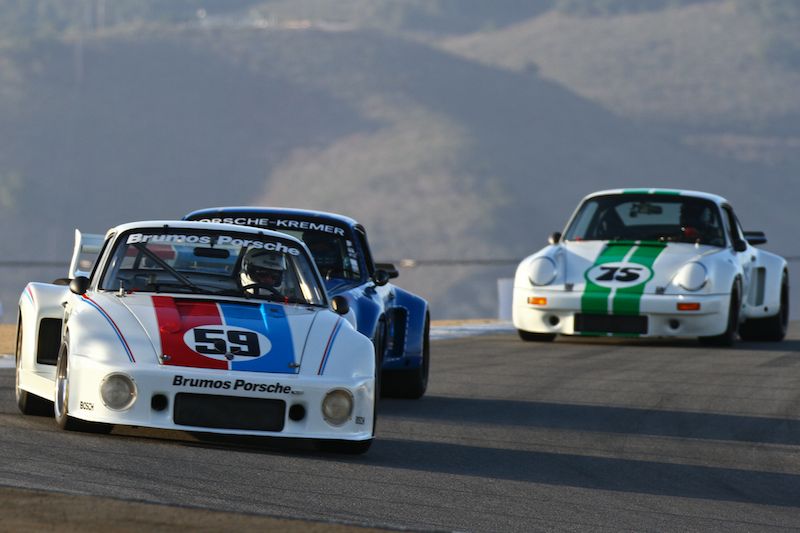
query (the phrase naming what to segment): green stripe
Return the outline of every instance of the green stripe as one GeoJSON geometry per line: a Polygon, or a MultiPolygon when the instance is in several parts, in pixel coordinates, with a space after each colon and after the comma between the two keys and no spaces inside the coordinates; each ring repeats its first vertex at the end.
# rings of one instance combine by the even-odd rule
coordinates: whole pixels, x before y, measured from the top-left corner
{"type": "Polygon", "coordinates": [[[652,190],[650,189],[625,189],[621,192],[624,194],[646,194],[665,195],[669,195],[676,196],[681,194],[680,191],[675,190],[657,189],[652,190]]]}
{"type": "Polygon", "coordinates": [[[598,265],[613,262],[619,262],[626,256],[635,243],[628,241],[609,242],[598,256],[594,264],[588,269],[584,275],[586,282],[586,287],[581,300],[581,309],[583,313],[592,314],[608,314],[608,298],[611,292],[610,288],[600,286],[589,280],[587,274],[591,269],[598,265]]]}
{"type": "MultiPolygon", "coordinates": [[[[639,315],[641,299],[645,287],[649,279],[635,286],[622,288],[617,289],[612,304],[613,314],[618,315],[639,315]]],[[[646,243],[648,244],[638,246],[627,262],[640,264],[646,266],[653,273],[652,267],[656,259],[667,246],[665,243],[646,243]]]]}

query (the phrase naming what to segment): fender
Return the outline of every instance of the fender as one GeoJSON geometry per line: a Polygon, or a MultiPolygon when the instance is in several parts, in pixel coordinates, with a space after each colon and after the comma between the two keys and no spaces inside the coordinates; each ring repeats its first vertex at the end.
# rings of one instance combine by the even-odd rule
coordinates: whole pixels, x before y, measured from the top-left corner
{"type": "Polygon", "coordinates": [[[397,288],[395,294],[394,306],[395,310],[403,310],[406,318],[404,339],[405,343],[405,356],[414,358],[416,363],[410,367],[418,367],[421,360],[423,347],[425,320],[428,313],[428,303],[422,298],[402,289],[397,288]]]}
{"type": "Polygon", "coordinates": [[[36,368],[36,364],[54,365],[57,357],[63,331],[64,309],[64,304],[71,294],[66,286],[41,283],[29,283],[22,292],[19,302],[20,315],[23,327],[23,369],[29,370],[36,368]]]}
{"type": "Polygon", "coordinates": [[[784,258],[775,254],[761,250],[759,250],[757,262],[754,266],[753,281],[748,290],[748,301],[752,303],[747,306],[746,313],[747,318],[762,318],[775,315],[780,307],[781,282],[783,272],[788,270],[788,263],[784,258]]]}

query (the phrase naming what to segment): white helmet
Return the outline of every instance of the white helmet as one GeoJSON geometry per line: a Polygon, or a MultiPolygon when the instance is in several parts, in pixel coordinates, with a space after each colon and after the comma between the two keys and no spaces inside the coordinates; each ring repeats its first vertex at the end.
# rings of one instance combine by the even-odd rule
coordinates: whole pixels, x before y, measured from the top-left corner
{"type": "Polygon", "coordinates": [[[268,285],[276,288],[280,286],[282,282],[283,274],[286,269],[286,260],[282,253],[260,249],[249,249],[245,254],[242,261],[240,273],[240,281],[242,287],[254,284],[268,285]]]}

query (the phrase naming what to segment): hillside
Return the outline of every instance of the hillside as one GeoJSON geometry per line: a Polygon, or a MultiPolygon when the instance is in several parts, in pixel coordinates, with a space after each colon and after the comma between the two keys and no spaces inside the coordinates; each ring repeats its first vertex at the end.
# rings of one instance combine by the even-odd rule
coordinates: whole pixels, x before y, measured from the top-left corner
{"type": "MultiPolygon", "coordinates": [[[[747,124],[795,123],[779,109],[793,109],[795,95],[775,88],[770,101],[747,104],[746,90],[759,90],[755,80],[733,89],[740,109],[688,101],[691,94],[705,95],[690,82],[692,69],[680,62],[669,74],[682,82],[662,87],[666,95],[648,107],[648,77],[634,61],[647,59],[638,49],[629,56],[631,76],[608,58],[613,75],[593,70],[579,56],[589,48],[590,35],[608,34],[600,49],[624,65],[625,43],[637,43],[636,35],[654,32],[660,19],[666,39],[699,14],[725,8],[730,2],[690,3],[639,13],[589,15],[572,13],[564,2],[545,12],[514,1],[488,15],[479,6],[448,23],[453,2],[406,3],[350,1],[334,21],[319,2],[240,2],[236,10],[198,20],[170,19],[104,28],[79,38],[70,32],[0,49],[0,139],[0,218],[4,259],[65,259],[70,252],[73,227],[98,232],[125,220],[178,217],[192,209],[214,205],[283,205],[339,211],[364,222],[379,259],[480,259],[521,257],[541,246],[550,232],[561,228],[580,197],[595,189],[622,186],[669,186],[712,190],[732,199],[747,226],[768,231],[774,250],[799,253],[782,211],[796,204],[798,192],[785,175],[794,160],[779,151],[778,162],[732,157],[708,140],[734,132],[734,142],[764,133],[747,124]],[[630,35],[618,32],[643,20],[646,24],[630,35]]],[[[437,266],[403,269],[399,283],[431,299],[435,318],[495,316],[497,277],[511,276],[514,266],[499,267],[437,266]]],[[[7,269],[0,290],[6,321],[12,321],[16,295],[27,280],[56,278],[60,269],[7,269]]],[[[757,64],[754,71],[781,84],[793,79],[790,69],[757,64]]],[[[727,100],[726,89],[709,82],[708,89],[727,100]]]]}

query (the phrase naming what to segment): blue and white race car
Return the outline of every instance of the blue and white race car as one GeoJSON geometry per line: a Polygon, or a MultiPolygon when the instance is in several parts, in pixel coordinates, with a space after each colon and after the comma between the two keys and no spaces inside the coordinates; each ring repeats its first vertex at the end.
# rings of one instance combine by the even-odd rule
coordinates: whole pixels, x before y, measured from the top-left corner
{"type": "Polygon", "coordinates": [[[398,277],[397,269],[391,264],[374,263],[364,227],[353,219],[341,215],[316,211],[282,208],[240,207],[219,207],[195,211],[185,216],[185,220],[232,224],[269,229],[289,234],[303,241],[311,252],[330,295],[345,297],[354,312],[357,330],[374,341],[378,366],[382,368],[381,393],[385,396],[408,398],[421,398],[427,389],[430,360],[430,344],[429,339],[430,317],[427,300],[389,283],[389,279],[398,277]]]}
{"type": "Polygon", "coordinates": [[[730,346],[737,334],[744,340],[781,341],[786,334],[789,312],[788,266],[785,258],[753,247],[767,242],[763,232],[744,232],[730,204],[722,197],[701,192],[657,189],[619,189],[596,192],[584,198],[563,232],[550,236],[550,245],[523,260],[516,271],[513,293],[513,323],[524,341],[552,341],[556,335],[605,335],[643,337],[699,337],[702,342],[730,346]]]}
{"type": "Polygon", "coordinates": [[[16,352],[16,401],[24,414],[54,414],[60,428],[104,432],[117,424],[197,432],[312,439],[329,449],[358,454],[368,450],[374,434],[377,371],[372,343],[346,321],[347,302],[336,297],[330,302],[318,273],[303,243],[285,234],[238,226],[179,221],[150,221],[119,225],[106,233],[90,276],[79,275],[80,253],[95,246],[77,243],[70,279],[60,283],[29,283],[20,297],[16,352]]]}

